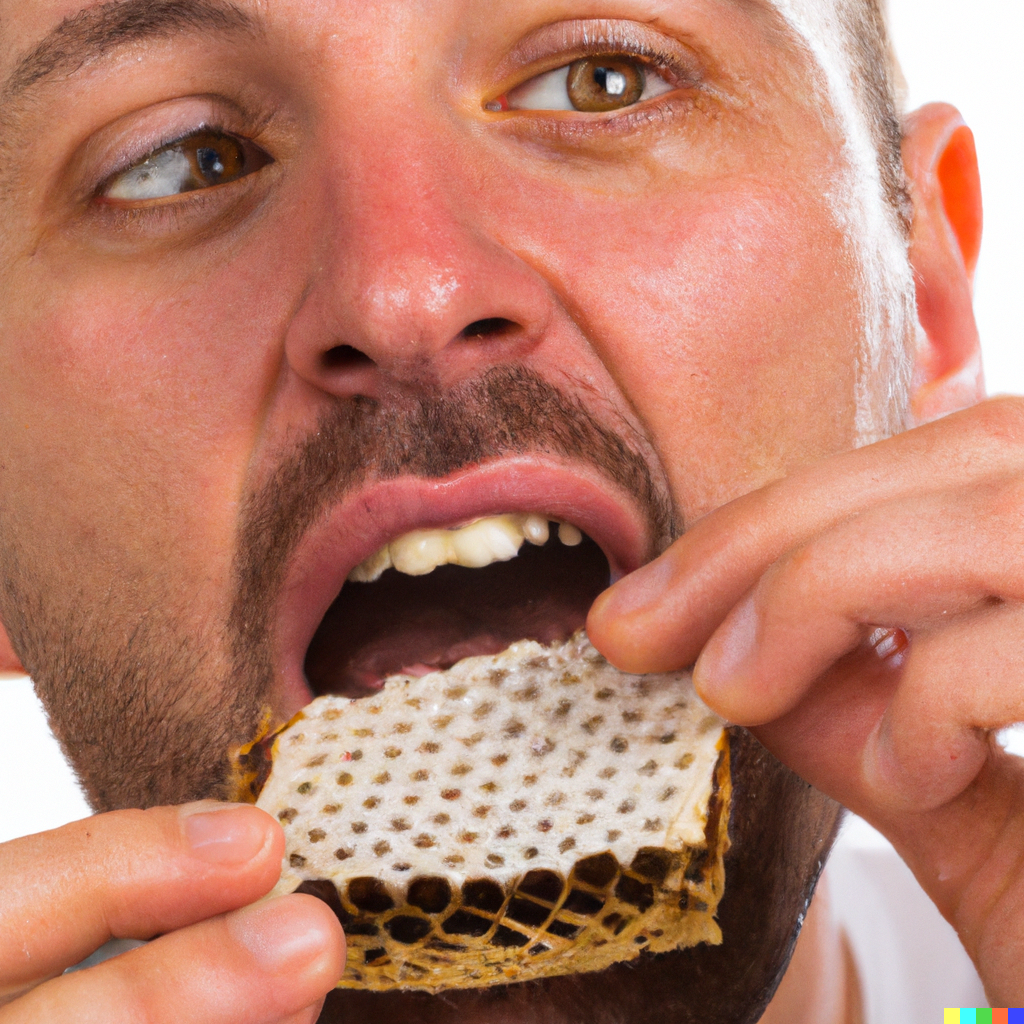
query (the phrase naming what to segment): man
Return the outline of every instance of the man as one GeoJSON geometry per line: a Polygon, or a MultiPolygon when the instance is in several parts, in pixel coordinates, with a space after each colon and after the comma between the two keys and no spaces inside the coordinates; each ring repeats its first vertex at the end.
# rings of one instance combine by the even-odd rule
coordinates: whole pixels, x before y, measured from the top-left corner
{"type": "MultiPolygon", "coordinates": [[[[932,422],[983,397],[969,289],[980,240],[980,200],[971,136],[952,109],[932,106],[897,125],[883,26],[873,0],[670,0],[375,3],[225,0],[2,0],[2,405],[0,409],[0,616],[96,809],[112,813],[3,847],[0,1020],[313,1021],[344,960],[341,930],[324,905],[303,895],[249,907],[274,884],[283,847],[279,830],[261,811],[194,801],[226,794],[227,751],[255,734],[267,706],[282,721],[311,699],[310,685],[352,689],[411,663],[438,664],[516,637],[518,608],[467,628],[466,597],[406,587],[356,593],[347,574],[389,539],[506,512],[538,512],[592,537],[576,564],[556,550],[534,565],[522,602],[549,600],[554,632],[579,626],[609,570],[619,582],[589,611],[589,634],[614,663],[637,672],[693,664],[703,697],[810,782],[884,830],[961,936],[996,1005],[1021,1001],[1020,766],[991,742],[992,729],[1020,718],[1019,403],[1003,400],[932,422]],[[110,936],[159,939],[89,971],[58,977],[110,936]],[[596,588],[554,585],[601,564],[596,588]],[[341,626],[368,607],[367,628],[353,638],[341,626]],[[314,647],[341,676],[316,680],[314,647]]],[[[603,976],[432,997],[331,996],[330,1012],[345,1020],[756,1020],[774,989],[832,833],[837,810],[736,733],[740,762],[723,947],[680,953],[603,976]]],[[[814,909],[769,1020],[848,1021],[856,1016],[855,990],[835,932],[814,909]]]]}

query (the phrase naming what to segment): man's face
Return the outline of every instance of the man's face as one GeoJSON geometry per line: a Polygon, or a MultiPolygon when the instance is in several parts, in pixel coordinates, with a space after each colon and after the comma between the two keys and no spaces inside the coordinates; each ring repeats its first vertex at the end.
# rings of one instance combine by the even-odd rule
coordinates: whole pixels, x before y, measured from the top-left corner
{"type": "Polygon", "coordinates": [[[553,635],[576,628],[607,577],[636,569],[697,517],[802,463],[854,445],[863,426],[864,260],[842,191],[851,169],[809,53],[769,3],[758,0],[572,0],[357,2],[128,3],[98,7],[80,0],[0,0],[2,73],[9,76],[0,143],[0,371],[6,384],[0,410],[0,510],[5,622],[97,807],[177,801],[221,790],[228,748],[256,733],[266,706],[282,721],[313,697],[303,666],[312,640],[372,686],[375,670],[437,663],[514,638],[529,607],[546,609],[528,628],[553,635]],[[544,548],[518,575],[513,605],[466,615],[503,567],[452,570],[432,591],[405,580],[343,585],[351,569],[388,541],[417,528],[453,526],[501,512],[533,512],[578,526],[601,550],[544,548]],[[610,110],[539,109],[571,103],[570,64],[610,110]],[[334,624],[317,629],[341,591],[334,624]]]}

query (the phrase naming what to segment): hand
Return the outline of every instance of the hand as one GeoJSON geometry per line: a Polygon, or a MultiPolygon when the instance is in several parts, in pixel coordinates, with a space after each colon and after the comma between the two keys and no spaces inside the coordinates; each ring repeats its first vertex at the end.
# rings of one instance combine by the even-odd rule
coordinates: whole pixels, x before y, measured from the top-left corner
{"type": "Polygon", "coordinates": [[[0,1024],[74,1021],[78,1024],[194,1022],[217,1024],[313,1024],[323,999],[342,972],[345,942],[337,919],[321,901],[301,894],[247,907],[270,890],[279,876],[284,839],[274,819],[253,807],[204,802],[176,808],[112,812],[0,846],[0,1024]],[[62,976],[64,969],[84,959],[112,937],[149,939],[159,935],[153,942],[91,968],[62,976]]]}
{"type": "Polygon", "coordinates": [[[662,671],[695,663],[696,688],[710,706],[736,724],[748,726],[769,749],[811,783],[859,813],[889,837],[971,954],[994,1006],[1024,1004],[1024,760],[1007,755],[994,740],[993,731],[1024,719],[1024,400],[999,398],[869,447],[826,460],[723,507],[701,520],[659,559],[619,583],[597,601],[587,623],[591,638],[613,663],[631,672],[662,671]]]}

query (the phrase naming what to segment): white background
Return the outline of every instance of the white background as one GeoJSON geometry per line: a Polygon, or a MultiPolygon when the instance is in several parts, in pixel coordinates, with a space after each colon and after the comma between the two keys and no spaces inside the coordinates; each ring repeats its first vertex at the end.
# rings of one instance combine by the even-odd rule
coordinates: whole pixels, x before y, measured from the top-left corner
{"type": "Polygon", "coordinates": [[[1021,248],[1024,237],[1024,194],[1019,181],[1024,164],[1024,118],[1021,111],[1021,56],[1024,43],[1024,4],[1019,0],[889,0],[894,39],[909,86],[911,108],[940,99],[957,105],[976,134],[986,210],[986,230],[977,280],[976,305],[990,393],[1024,393],[1024,259],[1021,248]]]}
{"type": "MultiPolygon", "coordinates": [[[[1020,246],[1024,233],[1024,194],[1018,183],[1024,161],[1020,74],[1024,29],[1024,4],[1019,0],[890,0],[894,36],[910,88],[911,106],[942,99],[957,104],[976,133],[986,200],[986,238],[978,273],[977,306],[990,393],[1005,392],[1024,393],[1024,261],[1020,246]]],[[[0,841],[47,828],[86,814],[88,810],[54,745],[26,681],[0,678],[0,713],[5,741],[0,746],[0,841]]]]}

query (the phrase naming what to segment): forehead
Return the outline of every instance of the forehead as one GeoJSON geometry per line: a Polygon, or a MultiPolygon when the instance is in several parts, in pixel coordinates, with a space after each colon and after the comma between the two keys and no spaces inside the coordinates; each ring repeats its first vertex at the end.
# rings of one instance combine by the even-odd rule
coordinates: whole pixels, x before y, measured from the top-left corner
{"type": "Polygon", "coordinates": [[[111,39],[137,37],[155,29],[162,34],[251,23],[254,28],[300,22],[316,32],[326,19],[336,28],[352,23],[354,14],[377,21],[385,13],[384,24],[405,12],[429,15],[454,8],[461,14],[503,20],[512,9],[524,20],[540,23],[575,18],[632,18],[649,23],[669,22],[698,8],[711,14],[741,14],[776,36],[788,34],[799,48],[819,58],[822,54],[841,55],[843,31],[836,7],[866,0],[521,0],[513,8],[495,9],[491,0],[410,0],[397,7],[388,2],[340,0],[312,5],[284,0],[81,0],[0,0],[0,58],[8,69],[17,66],[39,46],[50,43],[48,57],[59,56],[60,44],[91,31],[96,36],[104,30],[111,39]]]}

